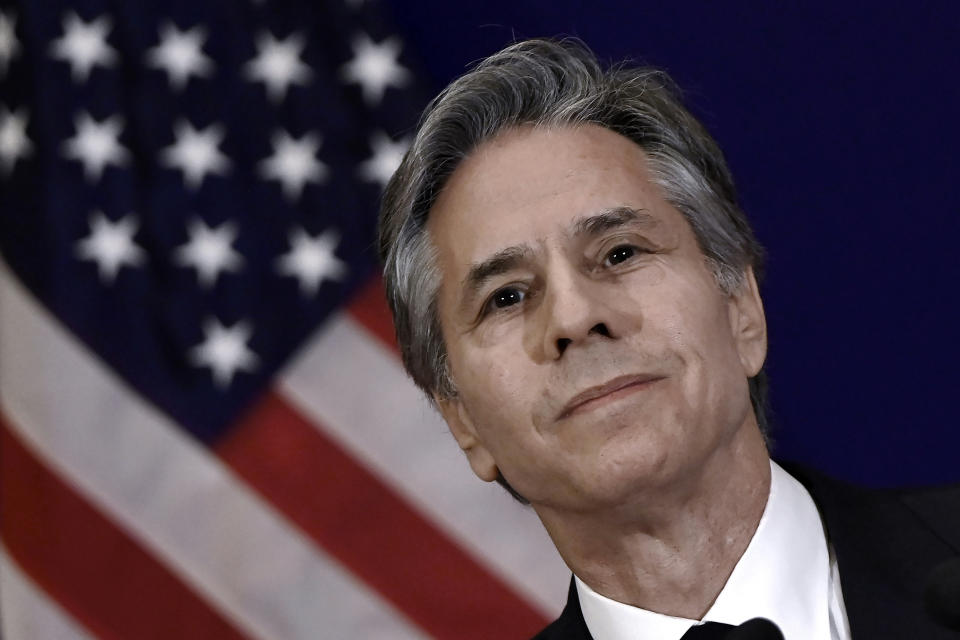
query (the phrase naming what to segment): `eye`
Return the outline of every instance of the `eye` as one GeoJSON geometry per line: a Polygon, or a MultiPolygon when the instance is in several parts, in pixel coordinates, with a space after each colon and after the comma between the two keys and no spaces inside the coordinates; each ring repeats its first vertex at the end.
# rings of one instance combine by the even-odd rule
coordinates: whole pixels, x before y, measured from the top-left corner
{"type": "Polygon", "coordinates": [[[526,296],[524,291],[516,287],[505,287],[496,291],[488,300],[484,309],[484,314],[489,312],[507,308],[518,304],[524,300],[526,296]]]}
{"type": "Polygon", "coordinates": [[[523,292],[515,288],[506,288],[498,291],[492,296],[491,301],[492,306],[499,308],[504,308],[518,303],[522,301],[524,297],[523,292]]]}
{"type": "Polygon", "coordinates": [[[608,252],[603,260],[606,266],[614,266],[624,262],[635,256],[639,251],[638,247],[631,245],[618,245],[608,252]]]}

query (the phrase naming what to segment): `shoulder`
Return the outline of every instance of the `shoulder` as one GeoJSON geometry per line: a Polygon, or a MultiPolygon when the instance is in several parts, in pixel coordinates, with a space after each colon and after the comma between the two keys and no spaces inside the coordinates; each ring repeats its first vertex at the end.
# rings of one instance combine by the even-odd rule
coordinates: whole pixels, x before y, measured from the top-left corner
{"type": "Polygon", "coordinates": [[[916,517],[920,521],[960,555],[960,484],[948,486],[928,488],[917,490],[904,490],[899,492],[898,498],[916,517]]]}
{"type": "Polygon", "coordinates": [[[960,484],[918,488],[877,489],[847,483],[794,463],[780,462],[783,467],[807,488],[828,524],[890,528],[915,527],[919,530],[924,530],[960,553],[960,484]]]}

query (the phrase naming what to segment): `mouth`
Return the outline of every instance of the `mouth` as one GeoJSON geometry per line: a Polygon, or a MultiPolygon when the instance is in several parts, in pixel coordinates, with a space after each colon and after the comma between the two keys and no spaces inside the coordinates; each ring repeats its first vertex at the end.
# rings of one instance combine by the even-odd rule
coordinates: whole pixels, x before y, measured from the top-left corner
{"type": "Polygon", "coordinates": [[[601,385],[592,387],[574,396],[564,407],[556,419],[562,420],[576,413],[586,411],[599,405],[608,400],[613,400],[648,387],[664,377],[651,374],[634,374],[615,378],[601,385]]]}

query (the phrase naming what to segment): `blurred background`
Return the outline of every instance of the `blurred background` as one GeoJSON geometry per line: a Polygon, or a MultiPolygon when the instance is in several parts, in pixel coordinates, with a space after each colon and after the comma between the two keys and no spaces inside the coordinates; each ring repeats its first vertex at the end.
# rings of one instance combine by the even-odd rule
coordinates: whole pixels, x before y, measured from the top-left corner
{"type": "Polygon", "coordinates": [[[317,2],[219,0],[34,2],[2,0],[0,7],[0,619],[4,638],[525,638],[560,612],[569,576],[532,514],[473,477],[448,433],[401,371],[377,276],[373,234],[378,199],[425,101],[474,62],[519,38],[561,35],[579,36],[606,61],[633,59],[668,69],[728,156],[745,209],[769,255],[763,291],[771,334],[768,358],[776,455],[872,487],[960,481],[956,404],[960,202],[956,153],[960,146],[960,7],[952,3],[441,2],[388,0],[317,2]]]}

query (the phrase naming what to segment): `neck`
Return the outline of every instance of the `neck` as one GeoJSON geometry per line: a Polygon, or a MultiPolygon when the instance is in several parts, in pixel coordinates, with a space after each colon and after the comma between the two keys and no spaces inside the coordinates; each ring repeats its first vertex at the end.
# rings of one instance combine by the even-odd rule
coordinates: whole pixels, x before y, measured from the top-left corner
{"type": "Polygon", "coordinates": [[[725,447],[714,451],[698,470],[670,486],[648,491],[640,490],[631,502],[597,512],[568,512],[536,506],[539,515],[562,556],[574,573],[595,591],[618,602],[677,617],[700,619],[709,610],[755,533],[769,496],[770,470],[766,446],[755,422],[745,424],[725,447]]]}

